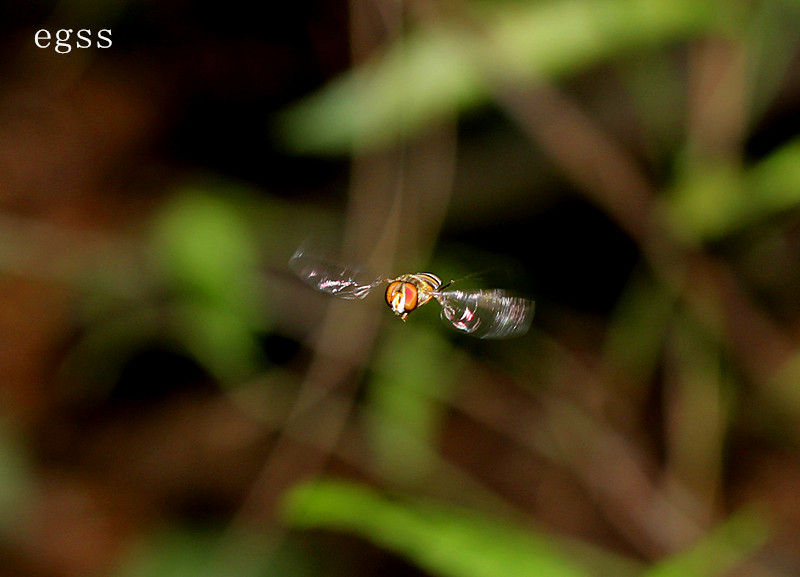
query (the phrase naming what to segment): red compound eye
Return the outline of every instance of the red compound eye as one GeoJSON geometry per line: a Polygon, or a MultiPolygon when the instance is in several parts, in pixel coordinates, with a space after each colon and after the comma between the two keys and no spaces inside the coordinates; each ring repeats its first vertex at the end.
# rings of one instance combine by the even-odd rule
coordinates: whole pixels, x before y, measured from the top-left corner
{"type": "Polygon", "coordinates": [[[403,301],[403,310],[409,312],[415,309],[418,303],[418,294],[417,287],[412,283],[401,281],[393,281],[388,285],[385,295],[386,304],[393,308],[393,301],[400,295],[402,295],[403,301]]]}
{"type": "Polygon", "coordinates": [[[417,300],[418,292],[416,286],[410,283],[405,283],[404,289],[405,291],[405,310],[410,311],[417,307],[417,300]]]}

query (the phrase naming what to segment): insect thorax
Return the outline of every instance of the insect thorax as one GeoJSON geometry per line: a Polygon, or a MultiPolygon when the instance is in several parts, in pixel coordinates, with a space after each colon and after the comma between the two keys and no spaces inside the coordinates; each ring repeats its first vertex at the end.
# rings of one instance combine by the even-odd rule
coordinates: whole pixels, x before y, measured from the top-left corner
{"type": "Polygon", "coordinates": [[[416,285],[418,289],[422,290],[424,292],[432,292],[438,290],[442,285],[441,279],[437,276],[431,273],[416,273],[412,274],[408,274],[402,275],[395,280],[410,282],[416,285]]]}

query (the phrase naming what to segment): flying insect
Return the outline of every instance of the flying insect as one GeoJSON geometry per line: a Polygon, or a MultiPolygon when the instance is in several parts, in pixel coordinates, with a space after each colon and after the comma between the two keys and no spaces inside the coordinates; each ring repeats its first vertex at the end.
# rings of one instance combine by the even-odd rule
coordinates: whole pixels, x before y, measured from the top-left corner
{"type": "Polygon", "coordinates": [[[433,300],[437,301],[441,307],[441,319],[459,331],[483,339],[499,339],[520,336],[526,333],[530,327],[534,311],[534,302],[528,299],[511,295],[500,289],[478,290],[456,290],[449,288],[454,281],[443,284],[442,280],[434,274],[425,272],[401,275],[395,278],[387,277],[365,277],[358,268],[343,265],[306,253],[301,247],[290,259],[289,266],[299,278],[314,289],[345,299],[363,299],[376,287],[385,284],[384,301],[405,322],[411,312],[433,300]]]}

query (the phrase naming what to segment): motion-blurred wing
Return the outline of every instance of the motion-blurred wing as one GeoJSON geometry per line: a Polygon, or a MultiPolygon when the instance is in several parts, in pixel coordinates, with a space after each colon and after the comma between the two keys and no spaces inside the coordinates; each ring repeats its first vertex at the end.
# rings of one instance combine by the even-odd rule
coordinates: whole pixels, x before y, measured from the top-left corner
{"type": "Polygon", "coordinates": [[[499,339],[522,335],[529,330],[534,312],[534,303],[528,299],[512,296],[500,290],[487,290],[467,291],[451,290],[435,293],[434,297],[442,306],[442,318],[450,323],[458,330],[479,338],[499,339]]]}
{"type": "Polygon", "coordinates": [[[370,281],[363,281],[358,270],[317,257],[298,250],[289,261],[289,266],[297,276],[313,288],[345,299],[364,299],[373,288],[385,280],[381,278],[370,281]]]}

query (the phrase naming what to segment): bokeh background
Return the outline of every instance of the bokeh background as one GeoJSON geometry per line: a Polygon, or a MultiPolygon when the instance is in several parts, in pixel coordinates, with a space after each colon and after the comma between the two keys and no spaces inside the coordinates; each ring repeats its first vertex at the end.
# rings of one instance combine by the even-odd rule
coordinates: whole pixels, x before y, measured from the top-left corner
{"type": "Polygon", "coordinates": [[[800,574],[800,41],[800,4],[794,0],[305,0],[279,3],[125,0],[59,2],[8,0],[0,12],[0,576],[312,576],[733,576],[782,577],[800,574]],[[291,274],[286,262],[303,242],[323,254],[385,276],[427,270],[470,287],[505,287],[537,301],[533,329],[524,337],[496,342],[470,338],[441,323],[434,303],[399,322],[377,296],[345,302],[314,292],[291,274]],[[34,46],[35,33],[73,29],[67,54],[34,46]],[[112,47],[75,48],[78,29],[111,29],[112,47]]]}

